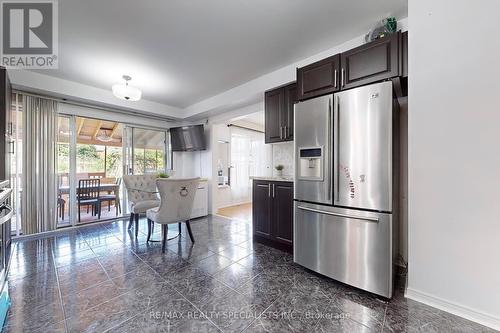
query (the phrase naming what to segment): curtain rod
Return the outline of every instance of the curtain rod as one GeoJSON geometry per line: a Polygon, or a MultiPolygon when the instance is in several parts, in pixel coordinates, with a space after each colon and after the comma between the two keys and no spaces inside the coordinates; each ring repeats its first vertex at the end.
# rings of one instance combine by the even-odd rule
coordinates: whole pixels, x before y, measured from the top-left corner
{"type": "Polygon", "coordinates": [[[79,102],[72,100],[65,99],[47,95],[33,93],[15,89],[11,89],[13,93],[18,93],[24,95],[43,98],[74,106],[87,107],[95,109],[128,115],[132,115],[139,116],[145,118],[170,122],[178,122],[178,120],[173,119],[169,117],[165,117],[157,116],[149,114],[145,114],[135,111],[130,111],[109,107],[105,107],[89,103],[79,102]]]}
{"type": "Polygon", "coordinates": [[[235,127],[248,130],[251,131],[262,133],[266,133],[263,131],[254,129],[247,127],[242,126],[233,124],[228,124],[227,127],[235,127]]]}

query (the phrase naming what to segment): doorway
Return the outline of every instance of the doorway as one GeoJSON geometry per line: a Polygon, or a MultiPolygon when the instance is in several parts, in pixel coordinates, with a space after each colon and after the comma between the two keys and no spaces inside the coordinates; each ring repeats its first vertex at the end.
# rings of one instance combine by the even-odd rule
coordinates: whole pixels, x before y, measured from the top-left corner
{"type": "Polygon", "coordinates": [[[213,153],[216,173],[214,177],[218,180],[217,185],[214,189],[213,211],[218,215],[230,218],[251,221],[252,213],[252,177],[271,176],[272,147],[264,143],[264,112],[258,113],[230,120],[223,124],[214,125],[213,132],[215,143],[213,153]]]}

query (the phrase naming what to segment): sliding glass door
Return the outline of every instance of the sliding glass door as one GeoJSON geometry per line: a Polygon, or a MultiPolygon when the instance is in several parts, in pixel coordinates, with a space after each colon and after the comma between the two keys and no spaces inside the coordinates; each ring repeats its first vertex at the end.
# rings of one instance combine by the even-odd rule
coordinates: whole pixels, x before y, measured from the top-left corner
{"type": "Polygon", "coordinates": [[[167,131],[135,127],[130,127],[127,132],[129,133],[130,137],[129,144],[130,160],[128,164],[128,170],[130,174],[143,174],[165,172],[170,169],[171,163],[171,157],[168,152],[170,151],[169,147],[167,131]]]}
{"type": "Polygon", "coordinates": [[[110,219],[123,216],[125,212],[123,208],[123,188],[121,180],[123,173],[123,142],[122,137],[123,125],[117,122],[66,115],[60,115],[58,119],[58,131],[56,143],[57,177],[57,223],[59,227],[110,219]]]}

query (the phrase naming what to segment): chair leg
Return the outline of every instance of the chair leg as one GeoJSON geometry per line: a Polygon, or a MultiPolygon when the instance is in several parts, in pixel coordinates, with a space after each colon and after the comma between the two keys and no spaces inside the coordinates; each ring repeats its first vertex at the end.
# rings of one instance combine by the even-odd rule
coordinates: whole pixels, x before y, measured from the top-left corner
{"type": "Polygon", "coordinates": [[[190,220],[187,220],[186,223],[186,225],[188,232],[189,235],[192,243],[196,243],[195,242],[192,232],[190,224],[190,220]]]}
{"type": "Polygon", "coordinates": [[[96,204],[96,209],[98,217],[99,221],[101,217],[101,201],[98,201],[96,204]]]}
{"type": "Polygon", "coordinates": [[[163,224],[162,227],[162,253],[165,253],[167,239],[168,231],[168,224],[163,224]]]}
{"type": "Polygon", "coordinates": [[[179,222],[178,225],[179,234],[180,236],[182,232],[180,231],[182,230],[181,227],[181,222],[179,222]]]}
{"type": "Polygon", "coordinates": [[[64,222],[65,207],[65,204],[63,203],[61,206],[61,217],[64,222]]]}
{"type": "Polygon", "coordinates": [[[138,237],[139,227],[139,216],[140,214],[138,213],[136,214],[135,215],[135,235],[136,239],[138,237]]]}
{"type": "Polygon", "coordinates": [[[108,213],[110,210],[110,202],[112,201],[108,201],[108,213]]]}
{"type": "Polygon", "coordinates": [[[118,216],[119,207],[119,203],[118,200],[115,200],[115,205],[114,203],[115,207],[115,215],[118,216]]]}
{"type": "Polygon", "coordinates": [[[78,222],[81,222],[81,207],[79,203],[78,206],[78,222]]]}
{"type": "Polygon", "coordinates": [[[134,213],[130,213],[130,217],[128,227],[127,229],[131,229],[133,221],[134,221],[134,215],[135,215],[134,213]]]}
{"type": "Polygon", "coordinates": [[[153,221],[148,218],[147,220],[148,224],[148,229],[147,242],[151,241],[150,240],[151,235],[152,231],[152,227],[153,221]]]}

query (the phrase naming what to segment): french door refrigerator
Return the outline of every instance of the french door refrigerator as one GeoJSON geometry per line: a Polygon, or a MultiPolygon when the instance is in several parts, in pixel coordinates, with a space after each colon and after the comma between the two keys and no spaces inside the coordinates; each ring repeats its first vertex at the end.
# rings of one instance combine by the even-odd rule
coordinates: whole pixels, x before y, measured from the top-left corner
{"type": "Polygon", "coordinates": [[[397,142],[397,104],[393,96],[392,82],[382,82],[317,98],[296,104],[295,109],[295,180],[294,261],[312,270],[347,284],[390,298],[393,286],[393,261],[397,247],[397,213],[396,204],[398,183],[397,142]]]}

